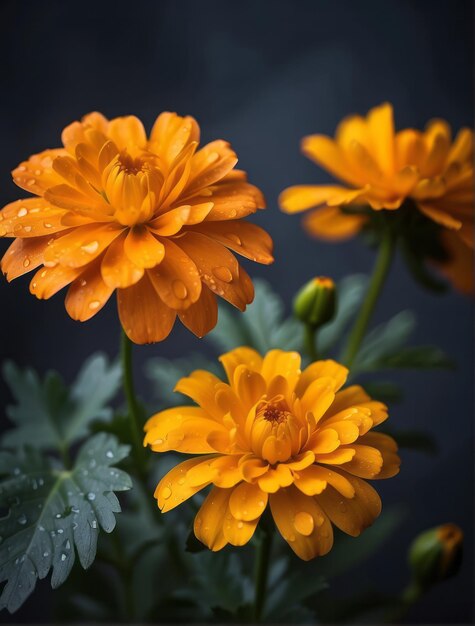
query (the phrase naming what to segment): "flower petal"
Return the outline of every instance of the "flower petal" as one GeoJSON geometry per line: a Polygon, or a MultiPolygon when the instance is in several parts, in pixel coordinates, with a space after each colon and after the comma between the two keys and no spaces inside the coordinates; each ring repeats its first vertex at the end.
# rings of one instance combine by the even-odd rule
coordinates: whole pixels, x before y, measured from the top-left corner
{"type": "Polygon", "coordinates": [[[228,509],[228,504],[233,488],[225,489],[213,487],[203,503],[194,520],[194,532],[196,537],[212,551],[217,551],[223,548],[228,542],[224,535],[223,526],[228,509]]]}
{"type": "Polygon", "coordinates": [[[352,536],[357,536],[366,528],[372,524],[379,515],[381,511],[381,501],[377,493],[368,483],[361,479],[353,477],[345,472],[339,472],[351,485],[355,491],[355,495],[350,499],[343,498],[333,487],[329,486],[317,497],[318,502],[333,523],[342,531],[352,536]]]}
{"type": "Polygon", "coordinates": [[[146,273],[139,282],[128,288],[118,290],[118,307],[120,321],[128,337],[134,342],[140,344],[151,343],[161,341],[167,337],[171,331],[177,314],[162,302],[152,285],[146,273]]]}
{"type": "Polygon", "coordinates": [[[182,323],[192,332],[198,337],[201,338],[213,329],[216,325],[218,317],[218,310],[216,298],[209,288],[202,284],[201,293],[199,299],[185,310],[177,312],[182,323]]]}
{"type": "Polygon", "coordinates": [[[136,284],[141,280],[144,275],[144,268],[134,264],[125,252],[125,243],[128,237],[127,232],[124,232],[112,242],[107,249],[102,260],[101,267],[101,272],[104,282],[110,287],[115,289],[118,288],[124,289],[136,284]]]}
{"type": "Polygon", "coordinates": [[[323,240],[332,241],[340,241],[348,239],[358,234],[367,219],[365,215],[351,214],[344,214],[339,207],[334,206],[332,207],[324,207],[316,210],[307,215],[304,221],[304,228],[312,235],[323,240]]]}
{"type": "Polygon", "coordinates": [[[73,268],[57,265],[53,267],[43,267],[34,275],[30,283],[30,292],[39,299],[48,299],[54,295],[63,288],[71,283],[83,272],[83,268],[73,268]]]}
{"type": "Polygon", "coordinates": [[[230,512],[236,520],[251,521],[260,517],[264,511],[268,500],[268,494],[262,491],[256,483],[252,483],[242,482],[234,489],[230,497],[229,504],[230,512]]]}
{"type": "Polygon", "coordinates": [[[9,282],[18,277],[37,268],[43,261],[43,254],[48,242],[49,237],[39,237],[37,238],[20,239],[20,238],[15,239],[6,251],[2,259],[1,268],[6,277],[9,282]]]}
{"type": "Polygon", "coordinates": [[[287,489],[283,489],[270,496],[270,505],[273,517],[279,531],[292,549],[300,558],[306,561],[329,552],[333,544],[333,532],[330,522],[314,498],[308,497],[292,486],[287,489]]]}
{"type": "Polygon", "coordinates": [[[30,193],[42,196],[48,188],[60,183],[61,179],[52,167],[55,158],[67,154],[64,149],[48,149],[38,154],[32,155],[28,160],[23,162],[13,170],[12,175],[15,184],[24,189],[30,193]]]}
{"type": "Polygon", "coordinates": [[[64,235],[55,239],[48,247],[45,251],[44,257],[46,262],[57,263],[71,267],[81,267],[88,264],[98,257],[123,231],[123,228],[113,224],[89,224],[84,226],[78,227],[64,235]]]}
{"type": "Polygon", "coordinates": [[[161,480],[157,485],[154,496],[157,500],[158,505],[162,512],[165,513],[179,505],[205,487],[208,483],[191,485],[187,478],[188,471],[201,464],[207,463],[211,459],[216,457],[213,455],[207,455],[189,459],[172,468],[161,480]]]}
{"type": "Polygon", "coordinates": [[[147,141],[146,134],[142,123],[136,116],[124,116],[115,118],[109,122],[108,129],[108,135],[120,150],[129,150],[133,146],[141,148],[145,148],[147,141]]]}
{"type": "Polygon", "coordinates": [[[54,233],[66,230],[68,226],[63,225],[62,220],[65,211],[53,206],[42,198],[30,198],[22,200],[18,200],[6,205],[0,212],[0,236],[28,238],[48,235],[50,236],[54,233]]]}
{"type": "Polygon", "coordinates": [[[234,372],[238,366],[245,365],[247,369],[259,372],[262,366],[263,359],[257,351],[251,348],[243,346],[235,349],[220,356],[219,359],[225,370],[228,380],[232,385],[234,378],[234,372]]]}
{"type": "Polygon", "coordinates": [[[102,278],[98,261],[92,264],[74,280],[67,293],[65,302],[66,308],[69,314],[74,320],[85,321],[93,317],[106,303],[112,294],[114,290],[107,285],[102,278]]]}
{"type": "Polygon", "coordinates": [[[195,119],[191,116],[181,117],[175,113],[167,112],[163,112],[157,118],[152,129],[149,143],[152,151],[159,153],[163,158],[166,163],[172,163],[179,154],[192,142],[198,142],[200,135],[200,129],[195,119]]]}
{"type": "Polygon", "coordinates": [[[187,309],[191,305],[195,303],[199,300],[202,289],[202,285],[199,273],[197,267],[187,254],[177,245],[174,242],[164,239],[162,244],[164,249],[164,257],[160,265],[149,271],[148,275],[153,285],[160,297],[169,307],[179,310],[187,309]]]}
{"type": "Polygon", "coordinates": [[[132,263],[139,268],[152,268],[161,263],[165,254],[165,249],[163,244],[151,233],[149,229],[140,225],[138,225],[130,229],[124,243],[124,252],[132,263]]]}

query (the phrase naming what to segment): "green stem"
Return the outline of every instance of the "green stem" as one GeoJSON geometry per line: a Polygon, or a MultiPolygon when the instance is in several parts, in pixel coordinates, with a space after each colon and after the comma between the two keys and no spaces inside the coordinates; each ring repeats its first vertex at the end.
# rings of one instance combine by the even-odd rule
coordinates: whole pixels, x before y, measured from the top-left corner
{"type": "Polygon", "coordinates": [[[272,545],[272,533],[270,529],[263,527],[263,532],[259,546],[257,547],[255,565],[255,587],[254,610],[254,619],[259,623],[265,603],[271,549],[272,545]]]}
{"type": "Polygon", "coordinates": [[[123,330],[122,332],[121,351],[121,356],[123,372],[123,377],[124,393],[126,398],[130,423],[131,434],[133,447],[135,451],[139,470],[141,477],[146,476],[145,460],[144,456],[143,439],[143,425],[140,415],[140,411],[134,388],[132,358],[132,343],[123,330]]]}
{"type": "Polygon", "coordinates": [[[368,325],[383,287],[393,259],[395,246],[395,235],[388,225],[381,242],[378,254],[371,279],[366,296],[350,335],[346,349],[342,360],[350,369],[358,352],[367,330],[368,325]]]}
{"type": "Polygon", "coordinates": [[[312,362],[313,361],[317,361],[318,357],[316,346],[316,331],[315,327],[314,327],[309,324],[305,324],[305,332],[304,339],[306,351],[312,362]]]}

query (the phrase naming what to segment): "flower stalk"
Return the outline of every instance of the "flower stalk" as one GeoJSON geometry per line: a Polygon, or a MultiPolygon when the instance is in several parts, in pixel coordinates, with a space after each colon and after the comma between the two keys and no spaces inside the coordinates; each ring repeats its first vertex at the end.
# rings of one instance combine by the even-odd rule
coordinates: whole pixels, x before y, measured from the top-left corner
{"type": "Polygon", "coordinates": [[[132,443],[136,455],[139,471],[143,477],[145,470],[144,465],[145,461],[143,443],[143,427],[140,415],[140,410],[135,393],[133,374],[132,351],[132,342],[122,329],[121,348],[121,358],[123,373],[123,380],[124,394],[126,399],[131,433],[132,443]]]}
{"type": "Polygon", "coordinates": [[[342,361],[350,369],[357,355],[362,342],[366,334],[369,323],[386,280],[394,255],[396,239],[394,231],[388,223],[385,230],[380,244],[379,251],[374,268],[366,296],[350,335],[342,361]]]}
{"type": "Polygon", "coordinates": [[[254,609],[254,619],[258,622],[261,620],[262,612],[265,605],[270,559],[270,555],[272,546],[272,530],[265,525],[262,526],[262,535],[256,551],[255,564],[255,586],[254,609]]]}

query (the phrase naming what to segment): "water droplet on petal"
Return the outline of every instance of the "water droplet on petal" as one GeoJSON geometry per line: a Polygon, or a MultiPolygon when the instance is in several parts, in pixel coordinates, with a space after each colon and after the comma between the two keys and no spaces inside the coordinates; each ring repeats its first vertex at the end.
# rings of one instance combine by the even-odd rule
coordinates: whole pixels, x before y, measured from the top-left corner
{"type": "Polygon", "coordinates": [[[94,300],[89,303],[89,309],[93,310],[97,309],[100,305],[100,303],[98,300],[94,300]]]}
{"type": "Polygon", "coordinates": [[[309,536],[313,532],[314,528],[314,519],[309,513],[305,512],[300,512],[295,515],[294,521],[294,525],[297,531],[301,534],[305,536],[309,536]]]}
{"type": "Polygon", "coordinates": [[[94,253],[98,250],[99,246],[99,242],[97,241],[93,241],[89,243],[82,246],[81,245],[81,249],[85,252],[89,254],[93,254],[94,253]]]}
{"type": "Polygon", "coordinates": [[[172,286],[173,291],[175,295],[178,299],[183,300],[187,297],[188,293],[187,287],[185,285],[182,281],[177,279],[173,281],[172,286]]]}
{"type": "Polygon", "coordinates": [[[237,245],[240,246],[242,245],[242,241],[241,240],[238,236],[233,233],[228,233],[227,236],[228,239],[237,245]]]}
{"type": "Polygon", "coordinates": [[[163,499],[169,499],[172,494],[172,492],[170,488],[168,487],[164,487],[161,492],[161,495],[163,499]]]}
{"type": "Polygon", "coordinates": [[[17,214],[18,217],[23,217],[27,215],[28,211],[25,207],[21,207],[23,208],[20,208],[17,214]]]}
{"type": "Polygon", "coordinates": [[[233,277],[231,272],[228,267],[220,266],[212,269],[213,273],[215,277],[224,282],[228,283],[232,281],[233,277]]]}
{"type": "Polygon", "coordinates": [[[30,259],[27,257],[26,257],[23,262],[23,265],[26,269],[30,264],[30,259]]]}

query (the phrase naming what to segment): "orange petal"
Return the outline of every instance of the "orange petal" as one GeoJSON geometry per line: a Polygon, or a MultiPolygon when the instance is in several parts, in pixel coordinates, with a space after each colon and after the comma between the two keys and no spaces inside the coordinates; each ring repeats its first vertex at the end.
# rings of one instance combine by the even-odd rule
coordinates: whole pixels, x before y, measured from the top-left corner
{"type": "Polygon", "coordinates": [[[138,225],[130,229],[124,243],[124,251],[130,261],[136,266],[140,268],[152,268],[159,264],[163,260],[165,253],[164,245],[151,233],[149,229],[142,225],[138,225]]]}
{"type": "Polygon", "coordinates": [[[381,471],[373,478],[378,479],[390,478],[398,474],[400,465],[400,459],[397,453],[398,448],[397,444],[393,438],[382,433],[372,432],[365,435],[359,439],[359,442],[367,446],[371,446],[379,451],[383,459],[383,465],[381,471]]]}
{"type": "Polygon", "coordinates": [[[371,137],[375,157],[381,169],[390,174],[394,173],[395,159],[395,137],[394,128],[393,109],[390,103],[385,103],[370,110],[367,116],[368,129],[371,137]]]}
{"type": "Polygon", "coordinates": [[[233,491],[230,497],[229,504],[229,508],[231,513],[236,520],[251,521],[260,517],[264,511],[268,500],[268,494],[260,489],[258,485],[245,482],[241,482],[233,491]]]}
{"type": "Polygon", "coordinates": [[[292,486],[281,490],[270,496],[270,505],[273,517],[279,531],[292,549],[300,558],[306,561],[329,552],[333,544],[333,532],[330,522],[314,498],[308,497],[292,486]]]}
{"type": "Polygon", "coordinates": [[[57,173],[53,169],[52,165],[55,158],[66,154],[65,149],[49,149],[35,155],[31,156],[28,160],[23,162],[13,170],[12,174],[14,182],[20,187],[33,194],[42,196],[48,188],[58,184],[61,180],[57,173]]]}
{"type": "Polygon", "coordinates": [[[312,135],[304,138],[301,143],[302,152],[311,159],[338,178],[351,184],[359,184],[358,180],[356,179],[346,155],[346,152],[332,139],[323,135],[312,135]]]}
{"type": "Polygon", "coordinates": [[[228,542],[224,535],[223,526],[227,512],[229,499],[232,492],[232,488],[228,489],[213,487],[201,507],[194,521],[194,532],[197,538],[212,551],[217,551],[223,548],[228,542]]]}
{"type": "Polygon", "coordinates": [[[168,511],[174,508],[186,500],[205,487],[208,483],[191,485],[187,477],[188,472],[198,465],[203,464],[216,457],[215,455],[205,455],[186,460],[172,468],[162,479],[157,486],[154,495],[157,500],[158,505],[163,513],[168,511]]]}
{"type": "Polygon", "coordinates": [[[244,310],[247,304],[252,301],[253,293],[250,293],[247,274],[239,265],[235,257],[225,247],[200,233],[188,232],[179,240],[179,245],[194,262],[199,270],[202,281],[215,293],[228,301],[239,309],[244,310]]]}
{"type": "Polygon", "coordinates": [[[234,380],[234,372],[238,366],[243,365],[249,370],[259,372],[262,366],[263,359],[257,351],[248,347],[239,347],[219,357],[219,359],[225,369],[228,380],[232,384],[234,380]]]}
{"type": "Polygon", "coordinates": [[[439,224],[447,228],[455,230],[459,230],[462,226],[462,222],[456,219],[450,215],[446,212],[439,209],[438,207],[426,202],[419,202],[418,206],[421,212],[425,214],[430,219],[439,224]]]}
{"type": "Polygon", "coordinates": [[[128,236],[127,232],[124,232],[112,242],[107,249],[101,263],[101,272],[104,282],[112,288],[120,288],[124,289],[136,284],[144,276],[144,269],[134,264],[126,254],[124,248],[124,244],[128,236]]]}
{"type": "Polygon", "coordinates": [[[197,302],[201,294],[202,284],[198,270],[193,262],[178,245],[169,240],[164,239],[162,244],[164,248],[164,257],[161,263],[153,269],[148,271],[148,275],[153,285],[160,297],[169,307],[179,310],[187,309],[191,305],[197,302]]]}
{"type": "Polygon", "coordinates": [[[77,228],[54,240],[45,251],[45,261],[64,265],[72,267],[80,267],[86,265],[95,259],[123,232],[124,228],[114,224],[89,224],[77,228]]]}
{"type": "Polygon", "coordinates": [[[167,163],[172,163],[178,155],[181,152],[192,142],[199,142],[200,132],[199,127],[195,119],[191,116],[181,117],[175,113],[165,112],[158,116],[151,131],[150,139],[151,149],[161,155],[167,163]]]}
{"type": "Polygon", "coordinates": [[[299,397],[303,396],[310,384],[318,378],[327,377],[334,379],[335,383],[335,392],[342,387],[346,381],[348,374],[348,369],[334,360],[329,359],[314,362],[304,369],[300,376],[296,388],[296,392],[299,397]]]}
{"type": "Polygon", "coordinates": [[[44,267],[37,272],[33,277],[30,283],[30,292],[40,299],[48,299],[66,286],[73,282],[82,272],[82,268],[73,268],[57,265],[54,267],[44,267]]]}
{"type": "Polygon", "coordinates": [[[125,289],[118,289],[118,307],[120,321],[128,337],[134,342],[140,344],[151,343],[161,341],[167,337],[171,331],[176,317],[175,312],[164,304],[159,297],[146,274],[137,284],[125,289]]]}
{"type": "Polygon", "coordinates": [[[179,232],[185,224],[190,214],[190,206],[184,205],[168,211],[150,222],[150,228],[159,235],[164,236],[172,236],[179,232]]]}
{"type": "Polygon", "coordinates": [[[246,182],[239,180],[226,182],[223,180],[211,189],[207,189],[201,192],[202,196],[195,196],[195,202],[202,201],[209,201],[213,202],[213,207],[205,221],[216,221],[238,219],[245,217],[255,212],[260,208],[265,208],[265,201],[263,196],[258,188],[246,182]]]}
{"type": "Polygon", "coordinates": [[[81,321],[86,321],[95,315],[107,302],[114,290],[105,284],[102,278],[100,270],[100,260],[91,264],[71,285],[67,293],[65,302],[66,308],[69,314],[73,319],[81,321]]]}
{"type": "Polygon", "coordinates": [[[203,337],[215,327],[218,319],[218,310],[216,298],[212,292],[204,285],[202,285],[201,293],[197,302],[191,305],[185,310],[178,313],[181,322],[192,332],[199,338],[203,337]]]}
{"type": "Polygon", "coordinates": [[[202,189],[211,185],[222,179],[227,173],[233,169],[238,160],[236,155],[227,142],[221,140],[217,140],[208,144],[202,148],[193,156],[192,163],[192,168],[189,181],[183,195],[191,195],[202,189]]]}
{"type": "Polygon", "coordinates": [[[142,123],[136,116],[124,116],[115,118],[109,122],[108,129],[108,135],[120,150],[129,149],[134,146],[141,148],[145,148],[147,141],[146,134],[142,123]]]}
{"type": "Polygon", "coordinates": [[[368,483],[361,479],[352,476],[344,472],[339,472],[351,485],[355,492],[354,496],[350,499],[342,499],[342,495],[336,491],[333,487],[329,486],[317,497],[317,501],[333,523],[344,532],[352,536],[357,536],[366,528],[372,524],[379,515],[381,511],[381,501],[377,493],[368,483]]]}
{"type": "Polygon", "coordinates": [[[266,231],[256,225],[241,221],[234,220],[230,220],[225,222],[205,222],[193,229],[211,238],[243,256],[259,263],[268,264],[272,263],[274,259],[272,255],[273,241],[266,231]]]}
{"type": "Polygon", "coordinates": [[[6,251],[2,259],[1,266],[2,271],[6,276],[7,280],[10,281],[24,274],[37,268],[43,261],[43,253],[49,239],[49,237],[40,237],[24,239],[16,238],[6,251]]]}
{"type": "Polygon", "coordinates": [[[350,191],[344,187],[338,186],[310,185],[297,185],[286,189],[279,195],[279,203],[283,212],[291,214],[304,211],[322,205],[335,196],[350,191]]]}
{"type": "Polygon", "coordinates": [[[25,238],[43,236],[66,230],[68,227],[62,224],[61,218],[65,214],[64,210],[56,208],[42,198],[29,198],[22,200],[18,200],[6,205],[0,212],[0,236],[25,238]]]}
{"type": "MultiPolygon", "coordinates": [[[[356,451],[350,462],[342,464],[341,468],[350,473],[361,478],[369,479],[373,479],[379,475],[383,466],[383,458],[381,452],[372,446],[362,445],[358,444],[352,444],[350,449],[356,451]]],[[[344,450],[343,445],[339,450],[344,450]]]]}
{"type": "Polygon", "coordinates": [[[324,207],[313,211],[304,219],[304,228],[312,235],[323,240],[334,241],[339,241],[348,239],[358,234],[366,220],[366,216],[353,214],[345,214],[337,207],[324,207]]]}

